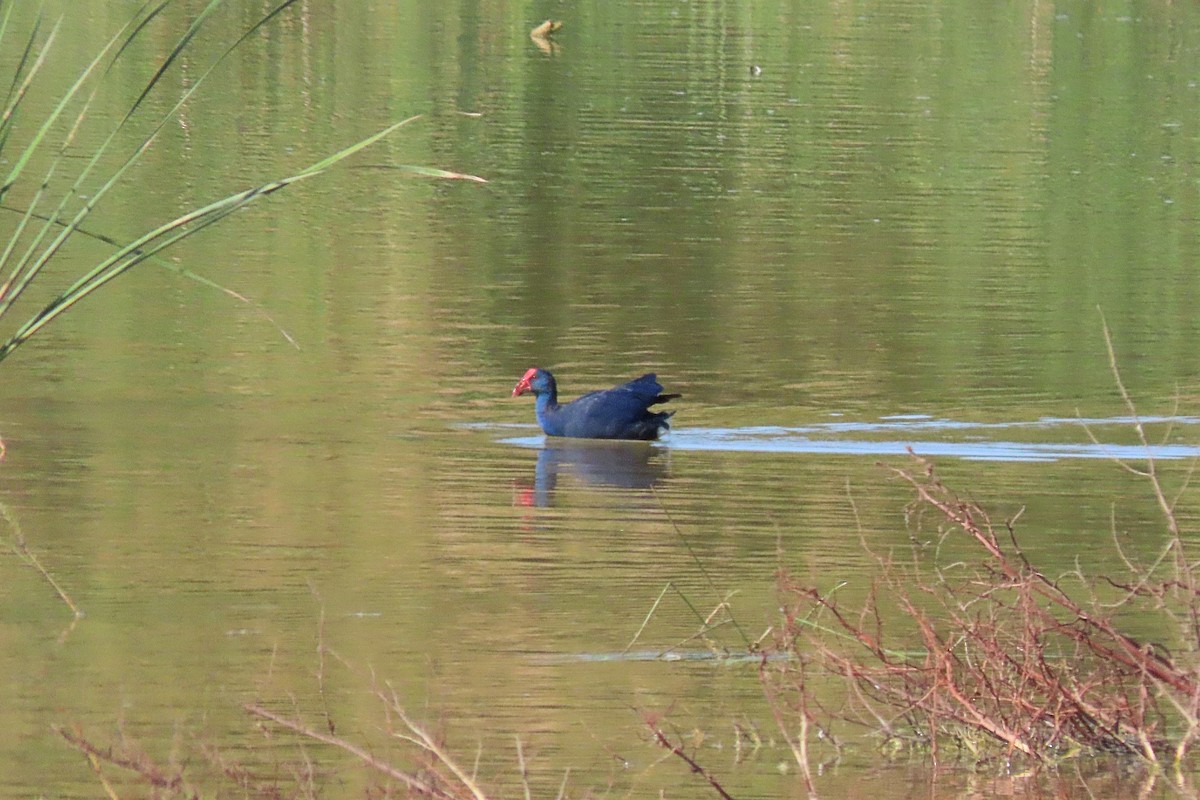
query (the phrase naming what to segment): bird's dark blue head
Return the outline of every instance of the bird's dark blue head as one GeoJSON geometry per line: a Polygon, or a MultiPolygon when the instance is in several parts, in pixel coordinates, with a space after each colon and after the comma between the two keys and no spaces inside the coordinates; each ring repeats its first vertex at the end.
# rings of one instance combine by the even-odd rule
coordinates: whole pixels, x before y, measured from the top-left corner
{"type": "Polygon", "coordinates": [[[512,396],[517,396],[532,392],[537,397],[545,394],[556,395],[556,386],[554,377],[549,372],[533,366],[527,371],[513,389],[512,396]]]}

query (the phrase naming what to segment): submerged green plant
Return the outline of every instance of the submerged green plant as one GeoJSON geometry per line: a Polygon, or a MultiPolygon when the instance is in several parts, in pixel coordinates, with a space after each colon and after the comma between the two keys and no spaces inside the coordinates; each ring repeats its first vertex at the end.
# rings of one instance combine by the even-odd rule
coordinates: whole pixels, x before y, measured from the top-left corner
{"type": "MultiPolygon", "coordinates": [[[[0,216],[0,319],[10,313],[17,300],[45,271],[72,237],[81,236],[107,242],[115,251],[83,273],[0,343],[0,361],[71,307],[125,272],[257,200],[320,173],[369,146],[418,117],[402,120],[290,175],[234,193],[157,226],[129,240],[118,240],[89,231],[84,225],[102,200],[123,181],[183,106],[205,83],[219,64],[298,0],[282,0],[253,23],[180,93],[175,103],[153,123],[135,148],[104,175],[101,165],[108,163],[121,135],[162,80],[225,0],[208,0],[148,79],[141,91],[106,136],[83,160],[68,155],[107,76],[138,38],[142,37],[175,0],[147,0],[86,66],[49,112],[34,120],[35,129],[21,144],[15,132],[29,93],[53,53],[62,18],[50,25],[41,13],[24,35],[12,32],[14,3],[0,4],[0,53],[11,46],[8,41],[18,38],[22,53],[11,70],[0,116],[0,163],[10,165],[0,184],[0,209],[19,221],[10,226],[0,216]],[[15,206],[8,203],[10,192],[23,185],[28,196],[15,206]],[[65,184],[69,187],[56,194],[49,187],[65,184]],[[71,168],[78,170],[73,176],[61,176],[71,168]]],[[[426,176],[480,180],[470,176],[416,166],[402,168],[426,176]]],[[[189,277],[216,287],[211,281],[185,272],[189,277]]]]}

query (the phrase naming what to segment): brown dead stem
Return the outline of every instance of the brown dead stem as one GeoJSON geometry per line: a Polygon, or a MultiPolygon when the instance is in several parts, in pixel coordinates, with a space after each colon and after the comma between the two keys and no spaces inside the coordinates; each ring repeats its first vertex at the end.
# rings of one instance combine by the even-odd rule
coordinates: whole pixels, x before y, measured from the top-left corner
{"type": "Polygon", "coordinates": [[[69,730],[65,727],[55,726],[54,730],[70,745],[87,757],[90,766],[103,786],[108,797],[114,798],[118,796],[113,786],[104,773],[103,766],[108,765],[136,775],[146,784],[157,790],[177,792],[184,786],[182,769],[163,769],[147,755],[126,742],[119,748],[98,745],[86,738],[79,729],[69,730]]]}
{"type": "Polygon", "coordinates": [[[684,750],[683,746],[672,741],[662,730],[655,716],[647,715],[644,720],[651,732],[652,737],[657,744],[687,764],[690,770],[704,779],[718,795],[726,800],[734,800],[714,776],[693,757],[684,750]]]}
{"type": "MultiPolygon", "coordinates": [[[[249,703],[242,706],[247,713],[305,737],[340,749],[352,755],[368,767],[400,783],[418,796],[437,798],[441,800],[456,800],[462,796],[415,774],[398,768],[375,756],[359,745],[341,737],[313,727],[299,720],[290,719],[257,704],[249,703]]],[[[420,727],[411,726],[412,730],[422,736],[429,736],[420,727]]],[[[483,795],[472,793],[475,797],[482,799],[483,795]]]]}
{"type": "Polygon", "coordinates": [[[875,554],[881,573],[860,606],[852,609],[835,597],[780,575],[786,613],[775,646],[794,657],[775,669],[760,671],[770,699],[801,731],[814,722],[813,671],[846,681],[845,706],[833,712],[822,709],[826,723],[838,719],[870,727],[887,741],[900,736],[925,745],[937,760],[945,743],[953,742],[982,758],[987,751],[1007,760],[1016,755],[1038,762],[1057,762],[1077,752],[1122,753],[1157,763],[1166,753],[1177,765],[1200,739],[1200,686],[1193,648],[1181,647],[1181,661],[1161,646],[1141,641],[1120,629],[1097,589],[1101,583],[1127,590],[1122,609],[1142,600],[1151,610],[1169,606],[1186,642],[1198,599],[1195,576],[1178,574],[1186,560],[1158,560],[1155,565],[1177,574],[1162,576],[1135,568],[1128,579],[1087,578],[1075,570],[1068,574],[1083,600],[1079,600],[1036,568],[1019,546],[1012,521],[996,527],[981,507],[957,496],[937,479],[930,465],[922,461],[920,471],[888,468],[916,492],[908,519],[922,521],[922,509],[935,512],[942,541],[957,531],[983,550],[978,564],[925,565],[919,553],[908,564],[875,554]],[[787,687],[802,699],[779,704],[787,687]],[[990,740],[1000,747],[981,750],[980,743],[990,740]]]}
{"type": "Polygon", "coordinates": [[[1154,648],[1120,632],[1106,616],[1098,615],[1080,606],[1041,573],[1033,568],[1017,549],[1015,559],[1000,546],[990,522],[983,510],[971,503],[958,499],[934,477],[932,465],[926,464],[925,479],[921,480],[908,471],[892,467],[891,471],[912,485],[921,501],[938,510],[948,520],[957,525],[985,549],[991,559],[989,564],[1015,586],[1025,586],[1069,615],[1079,624],[1072,629],[1076,638],[1093,649],[1100,658],[1112,660],[1132,669],[1144,672],[1157,681],[1167,684],[1182,694],[1194,696],[1198,689],[1192,676],[1178,669],[1154,648]]]}

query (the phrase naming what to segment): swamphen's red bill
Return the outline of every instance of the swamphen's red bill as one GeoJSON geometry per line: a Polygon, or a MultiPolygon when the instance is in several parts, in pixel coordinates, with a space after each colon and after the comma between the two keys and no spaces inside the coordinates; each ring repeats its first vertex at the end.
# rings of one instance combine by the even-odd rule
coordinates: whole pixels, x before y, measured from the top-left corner
{"type": "Polygon", "coordinates": [[[556,380],[550,372],[534,367],[527,371],[513,389],[513,397],[532,392],[536,398],[535,411],[540,426],[546,435],[579,438],[654,440],[669,429],[669,419],[674,412],[649,411],[650,406],[666,402],[681,395],[664,393],[654,374],[648,374],[607,390],[589,392],[566,404],[558,404],[556,380]]]}
{"type": "Polygon", "coordinates": [[[513,397],[519,396],[532,391],[531,381],[535,378],[540,369],[535,367],[528,369],[521,379],[514,388],[512,394],[513,397]]]}

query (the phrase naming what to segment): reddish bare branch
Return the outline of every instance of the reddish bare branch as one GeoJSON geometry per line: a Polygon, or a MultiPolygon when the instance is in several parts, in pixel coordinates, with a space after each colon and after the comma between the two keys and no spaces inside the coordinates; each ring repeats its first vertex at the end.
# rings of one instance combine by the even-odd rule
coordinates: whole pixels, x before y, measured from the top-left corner
{"type": "Polygon", "coordinates": [[[676,756],[686,763],[692,772],[704,778],[719,795],[726,800],[734,800],[715,778],[680,746],[672,742],[658,726],[654,718],[648,718],[644,721],[650,729],[656,743],[676,756]]]}
{"type": "MultiPolygon", "coordinates": [[[[778,697],[789,678],[797,681],[794,691],[811,695],[809,670],[847,681],[846,707],[828,717],[869,726],[890,739],[903,731],[939,755],[939,739],[956,739],[974,751],[980,741],[995,741],[1002,757],[1016,755],[1048,762],[1080,749],[1133,754],[1154,762],[1169,751],[1178,761],[1200,737],[1200,667],[1190,655],[1181,664],[1163,647],[1138,640],[1118,627],[1113,606],[1100,602],[1108,586],[1123,590],[1123,614],[1140,602],[1153,611],[1168,610],[1167,620],[1190,621],[1200,596],[1195,576],[1178,574],[1158,577],[1153,570],[1173,567],[1169,559],[1140,570],[1126,558],[1130,578],[1087,577],[1077,570],[1069,573],[1083,600],[1078,600],[1039,570],[1020,546],[1012,520],[994,527],[984,508],[959,498],[937,480],[928,464],[921,476],[902,469],[891,469],[914,489],[916,497],[907,519],[928,522],[927,508],[939,521],[939,551],[947,536],[962,533],[983,551],[980,563],[932,564],[914,538],[914,558],[908,563],[873,554],[881,572],[859,606],[851,609],[836,596],[780,576],[786,623],[778,641],[799,665],[762,673],[774,683],[767,694],[778,697]]],[[[803,699],[790,705],[791,714],[810,713],[803,699]]]]}

